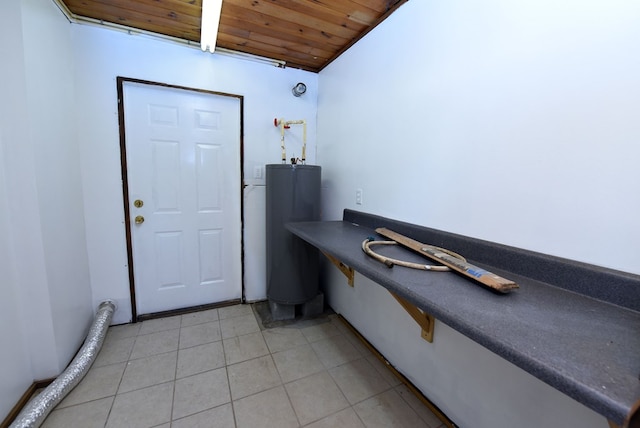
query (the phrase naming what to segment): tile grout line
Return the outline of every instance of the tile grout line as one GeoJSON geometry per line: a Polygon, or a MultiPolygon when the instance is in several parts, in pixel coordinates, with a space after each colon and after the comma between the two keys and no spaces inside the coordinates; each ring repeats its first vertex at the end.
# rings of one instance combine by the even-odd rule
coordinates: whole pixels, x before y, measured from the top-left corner
{"type": "MultiPolygon", "coordinates": [[[[284,382],[282,376],[273,356],[274,353],[272,352],[264,333],[265,330],[259,329],[261,336],[265,343],[269,356],[278,376],[280,382],[279,386],[283,389],[285,394],[287,397],[288,403],[291,408],[292,409],[297,421],[298,427],[303,427],[298,413],[292,403],[291,398],[284,382]]],[[[260,326],[264,327],[260,318],[259,314],[255,311],[255,307],[252,305],[252,311],[260,329],[260,326]]],[[[275,387],[271,389],[278,388],[275,387]]]]}
{"type": "MultiPolygon", "coordinates": [[[[252,312],[258,324],[260,335],[256,335],[256,339],[259,338],[263,341],[266,348],[266,354],[231,364],[227,364],[227,354],[236,348],[226,348],[224,344],[225,339],[222,336],[222,331],[219,314],[217,320],[202,320],[196,324],[183,325],[185,315],[177,315],[181,317],[179,321],[176,355],[176,359],[173,368],[172,392],[171,403],[171,409],[168,423],[162,423],[155,426],[174,425],[174,415],[176,400],[177,383],[178,379],[179,357],[180,353],[183,349],[180,348],[180,340],[183,334],[183,328],[210,323],[218,321],[218,330],[220,334],[220,339],[212,342],[207,341],[189,347],[184,349],[189,349],[207,344],[215,343],[219,342],[222,347],[222,366],[225,370],[229,400],[228,404],[231,404],[231,410],[234,423],[237,428],[239,422],[236,410],[236,402],[240,400],[282,387],[287,397],[287,402],[296,418],[298,427],[303,426],[297,410],[293,405],[292,397],[287,387],[287,385],[321,373],[329,377],[337,389],[344,398],[347,404],[346,407],[307,423],[307,425],[316,423],[322,420],[333,416],[348,409],[355,413],[358,420],[366,427],[364,420],[360,414],[355,410],[355,406],[379,395],[388,393],[392,391],[416,414],[419,420],[426,424],[426,426],[431,427],[427,420],[423,418],[407,399],[409,397],[397,390],[404,384],[396,385],[387,379],[382,377],[386,386],[384,390],[378,392],[371,396],[360,400],[352,404],[347,398],[345,391],[336,380],[331,370],[350,364],[357,362],[365,362],[371,365],[372,375],[383,376],[378,367],[375,367],[369,358],[377,359],[375,354],[365,344],[361,347],[356,346],[352,340],[359,342],[363,340],[345,326],[345,331],[339,327],[345,323],[338,318],[335,323],[332,319],[328,324],[333,327],[332,331],[326,328],[307,330],[307,335],[302,331],[307,328],[320,325],[324,325],[324,323],[313,324],[302,327],[294,327],[294,329],[300,332],[299,335],[305,341],[297,345],[293,344],[291,349],[284,349],[273,353],[266,336],[270,336],[272,339],[276,336],[270,335],[264,335],[269,329],[259,328],[262,326],[261,321],[256,314],[255,309],[251,306],[252,312]],[[278,382],[276,386],[241,397],[236,400],[232,397],[230,373],[228,367],[265,357],[270,356],[269,360],[275,369],[278,378],[278,382]],[[322,369],[318,372],[309,374],[299,378],[293,379],[286,383],[284,382],[283,375],[280,368],[276,364],[276,359],[274,355],[294,349],[304,346],[309,346],[315,357],[320,361],[322,369]],[[329,368],[321,358],[317,351],[312,345],[323,340],[329,340],[337,337],[340,342],[344,340],[349,344],[355,348],[358,358],[341,362],[341,363],[329,368]],[[316,340],[310,341],[308,335],[316,340]]],[[[131,360],[136,344],[141,337],[160,332],[173,330],[176,328],[170,328],[166,330],[154,331],[150,333],[141,334],[143,321],[141,327],[137,329],[136,334],[130,337],[134,338],[133,343],[128,351],[128,356],[118,382],[113,396],[99,398],[82,403],[77,403],[69,407],[73,407],[107,398],[111,398],[111,402],[103,426],[107,426],[111,417],[116,417],[118,416],[114,411],[116,400],[120,395],[167,383],[170,381],[160,382],[149,386],[137,388],[137,389],[120,393],[120,388],[124,384],[125,374],[131,362],[143,359],[171,353],[175,351],[167,351],[131,360]]],[[[222,403],[215,406],[187,415],[183,416],[177,420],[180,420],[224,406],[228,403],[222,403]]],[[[257,332],[250,332],[252,333],[236,334],[226,339],[238,339],[242,337],[255,334],[257,332]]],[[[202,372],[194,373],[184,377],[187,378],[220,369],[210,369],[202,372]]],[[[224,319],[231,319],[243,317],[247,315],[245,312],[238,315],[226,318],[224,319]]],[[[446,425],[441,424],[434,427],[441,428],[446,425]]],[[[342,359],[332,359],[328,361],[337,361],[342,359]]],[[[113,363],[111,365],[122,364],[120,363],[113,363]]],[[[385,367],[390,373],[389,367],[385,367]]],[[[250,355],[255,355],[252,351],[250,355]]],[[[407,392],[411,393],[411,389],[407,392]]]]}
{"type": "MultiPolygon", "coordinates": [[[[322,418],[317,421],[310,422],[310,424],[317,422],[331,416],[333,416],[347,409],[351,409],[361,423],[366,427],[365,421],[361,418],[360,414],[356,411],[355,406],[370,399],[379,395],[395,389],[394,386],[385,380],[387,388],[369,397],[367,397],[355,403],[351,403],[346,397],[345,391],[340,386],[330,371],[334,369],[360,360],[368,362],[367,358],[370,354],[373,355],[366,347],[362,350],[358,349],[344,331],[340,330],[337,325],[332,322],[330,322],[333,327],[336,328],[337,334],[319,338],[313,342],[310,342],[308,337],[303,334],[307,341],[311,345],[314,343],[340,336],[343,338],[355,348],[358,353],[359,358],[341,363],[336,366],[329,368],[322,362],[324,369],[323,371],[327,373],[343,396],[348,404],[348,406],[322,418]],[[363,355],[363,351],[367,351],[367,355],[363,355]]],[[[311,348],[318,359],[321,359],[315,348],[312,345],[311,348]]],[[[381,376],[381,374],[376,371],[377,376],[381,376]]],[[[416,414],[421,421],[423,419],[418,415],[416,414]]],[[[375,367],[370,367],[375,371],[375,367]]],[[[405,401],[402,396],[403,401],[405,401]]]]}
{"type": "Polygon", "coordinates": [[[112,401],[104,423],[104,427],[106,428],[113,411],[116,400],[118,396],[118,392],[124,377],[129,362],[137,341],[141,327],[138,327],[136,333],[134,337],[134,341],[129,352],[128,351],[128,356],[126,361],[124,361],[124,368],[120,377],[120,379],[114,393],[112,401]]]}
{"type": "MultiPolygon", "coordinates": [[[[366,339],[363,335],[342,316],[339,314],[337,320],[352,334],[363,344],[364,348],[368,350],[376,359],[385,364],[386,369],[401,381],[400,385],[394,386],[394,389],[399,386],[404,385],[428,410],[441,422],[438,426],[438,428],[442,427],[446,428],[450,426],[455,427],[452,421],[425,396],[400,372],[370,343],[366,339]]],[[[398,393],[401,399],[417,414],[417,413],[404,397],[398,393]]],[[[430,425],[418,414],[418,418],[424,422],[428,426],[430,425]]]]}
{"type": "Polygon", "coordinates": [[[286,395],[290,406],[293,411],[295,416],[298,423],[298,426],[301,427],[303,426],[301,422],[300,417],[298,414],[298,413],[293,405],[289,392],[286,387],[287,386],[283,384],[282,386],[286,395]]]}
{"type": "MultiPolygon", "coordinates": [[[[135,336],[130,336],[135,338],[134,340],[130,350],[129,350],[127,359],[124,363],[124,368],[121,376],[117,386],[110,405],[109,410],[103,426],[106,428],[107,425],[111,416],[118,392],[121,383],[124,376],[125,371],[136,343],[140,327],[138,327],[135,336]]],[[[125,338],[120,338],[123,339],[125,338]]],[[[115,363],[118,364],[120,363],[115,363]]]]}
{"type": "MultiPolygon", "coordinates": [[[[283,380],[277,365],[275,364],[275,360],[272,355],[274,354],[271,350],[263,333],[261,332],[264,340],[272,360],[280,378],[281,384],[287,398],[289,404],[296,418],[299,427],[303,426],[301,422],[300,417],[294,406],[289,393],[283,380]]],[[[308,341],[301,332],[303,338],[307,341],[306,345],[298,345],[297,347],[305,346],[309,346],[308,341]]],[[[283,350],[279,352],[284,352],[283,350]]]]}
{"type": "Polygon", "coordinates": [[[172,391],[171,410],[169,418],[169,423],[170,428],[173,424],[176,393],[176,390],[178,363],[180,355],[180,338],[182,334],[182,328],[183,314],[180,317],[180,325],[178,337],[178,345],[176,351],[176,359],[174,371],[173,386],[172,391]]]}
{"type": "Polygon", "coordinates": [[[225,372],[227,380],[227,390],[228,388],[230,402],[234,423],[234,427],[238,427],[238,423],[236,413],[235,405],[231,389],[231,380],[229,376],[228,364],[227,363],[226,349],[224,345],[224,339],[222,336],[222,332],[221,321],[219,311],[218,314],[220,333],[220,342],[222,347],[224,367],[225,372]]]}

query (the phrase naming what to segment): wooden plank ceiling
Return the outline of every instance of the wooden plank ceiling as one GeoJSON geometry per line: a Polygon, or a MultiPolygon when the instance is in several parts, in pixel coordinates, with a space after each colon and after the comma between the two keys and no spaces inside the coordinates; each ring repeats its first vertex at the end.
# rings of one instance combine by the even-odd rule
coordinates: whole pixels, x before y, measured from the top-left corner
{"type": "MultiPolygon", "coordinates": [[[[217,46],[232,50],[284,61],[286,66],[318,72],[408,0],[224,0],[218,35],[217,46]]],[[[198,43],[200,39],[200,21],[202,0],[57,0],[63,3],[76,19],[88,18],[198,43]]]]}

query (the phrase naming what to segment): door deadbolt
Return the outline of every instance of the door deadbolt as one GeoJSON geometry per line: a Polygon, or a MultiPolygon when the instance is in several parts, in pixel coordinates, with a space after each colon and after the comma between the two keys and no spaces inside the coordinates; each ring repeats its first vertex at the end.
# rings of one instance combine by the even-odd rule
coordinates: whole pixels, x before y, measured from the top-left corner
{"type": "Polygon", "coordinates": [[[134,202],[134,206],[138,208],[142,207],[144,204],[142,200],[138,199],[137,198],[134,202]]]}
{"type": "Polygon", "coordinates": [[[136,216],[134,220],[136,224],[142,224],[145,220],[143,216],[139,215],[137,216],[136,216]]]}

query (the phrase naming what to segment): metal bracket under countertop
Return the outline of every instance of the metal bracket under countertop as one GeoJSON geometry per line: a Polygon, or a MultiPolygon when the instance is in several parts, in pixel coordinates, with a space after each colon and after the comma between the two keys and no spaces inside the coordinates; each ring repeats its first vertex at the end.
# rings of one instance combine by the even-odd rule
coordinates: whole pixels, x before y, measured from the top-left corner
{"type": "MultiPolygon", "coordinates": [[[[420,309],[405,299],[390,291],[390,293],[421,328],[421,337],[425,340],[431,343],[433,343],[435,318],[431,315],[420,309]]],[[[354,278],[355,272],[353,268],[346,265],[334,256],[324,251],[320,251],[346,276],[349,287],[354,287],[354,278]]]]}
{"type": "Polygon", "coordinates": [[[425,340],[431,343],[433,343],[435,318],[431,315],[420,309],[403,298],[390,291],[389,292],[405,310],[416,322],[422,329],[421,333],[421,337],[425,340]]]}
{"type": "Polygon", "coordinates": [[[346,265],[332,255],[323,251],[321,252],[343,273],[347,278],[349,286],[354,287],[354,269],[346,265]]]}

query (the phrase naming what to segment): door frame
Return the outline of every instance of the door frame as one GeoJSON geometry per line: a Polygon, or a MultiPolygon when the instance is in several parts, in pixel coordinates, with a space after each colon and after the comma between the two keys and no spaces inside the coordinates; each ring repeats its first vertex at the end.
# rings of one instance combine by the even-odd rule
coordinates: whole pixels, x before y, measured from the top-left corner
{"type": "Polygon", "coordinates": [[[129,199],[128,176],[126,150],[126,141],[124,107],[124,83],[135,83],[181,90],[226,97],[237,98],[240,103],[240,166],[240,193],[241,261],[241,302],[245,302],[244,265],[244,200],[243,196],[244,190],[244,96],[240,95],[207,90],[125,77],[116,76],[117,92],[118,115],[122,184],[123,188],[124,216],[129,283],[132,322],[136,322],[151,318],[189,312],[198,309],[205,309],[209,307],[216,307],[231,303],[238,303],[237,301],[231,302],[223,302],[206,305],[200,305],[196,307],[179,309],[141,316],[138,316],[137,311],[133,257],[131,219],[129,199]]]}

